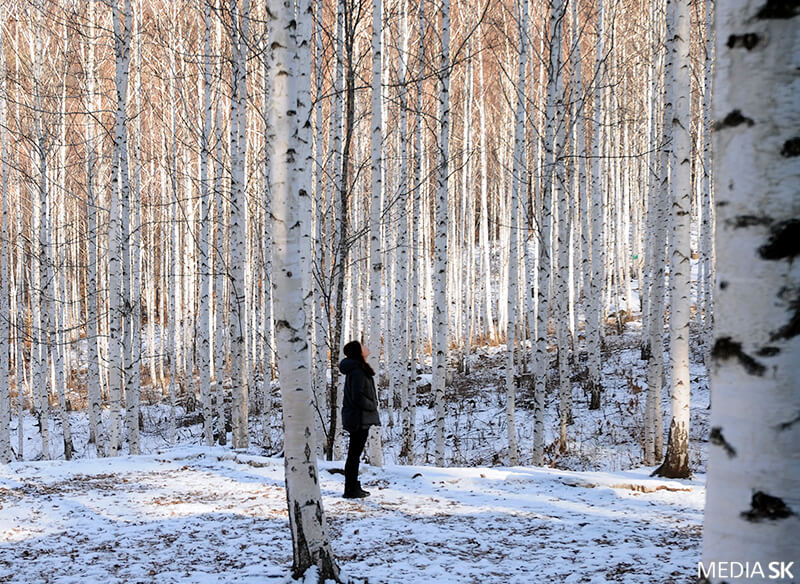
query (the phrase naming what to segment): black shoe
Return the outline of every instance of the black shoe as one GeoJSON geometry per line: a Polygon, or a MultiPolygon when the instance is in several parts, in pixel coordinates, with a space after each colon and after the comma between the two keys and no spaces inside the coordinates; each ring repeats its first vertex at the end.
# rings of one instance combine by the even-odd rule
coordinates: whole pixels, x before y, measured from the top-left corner
{"type": "Polygon", "coordinates": [[[363,498],[369,496],[368,492],[360,489],[352,491],[347,491],[343,494],[343,498],[350,499],[354,499],[363,498]]]}

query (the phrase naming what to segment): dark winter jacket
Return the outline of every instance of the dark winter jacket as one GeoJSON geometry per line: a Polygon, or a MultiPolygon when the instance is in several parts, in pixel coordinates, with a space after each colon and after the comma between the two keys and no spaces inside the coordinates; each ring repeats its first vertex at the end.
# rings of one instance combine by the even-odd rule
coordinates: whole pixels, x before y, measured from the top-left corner
{"type": "Polygon", "coordinates": [[[343,394],[342,427],[349,432],[381,424],[377,406],[377,397],[373,377],[364,370],[362,363],[354,359],[346,358],[341,361],[339,367],[340,371],[346,375],[343,394]]]}

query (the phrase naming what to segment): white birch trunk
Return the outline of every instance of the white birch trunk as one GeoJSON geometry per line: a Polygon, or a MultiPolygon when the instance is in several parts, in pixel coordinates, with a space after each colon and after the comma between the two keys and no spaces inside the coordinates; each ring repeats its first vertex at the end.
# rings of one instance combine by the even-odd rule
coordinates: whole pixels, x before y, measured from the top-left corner
{"type": "Polygon", "coordinates": [[[666,250],[668,215],[669,144],[671,140],[671,125],[665,123],[672,107],[672,86],[666,82],[662,62],[665,57],[661,40],[663,30],[661,26],[656,26],[655,39],[656,50],[653,101],[657,101],[655,95],[663,95],[663,106],[660,111],[661,123],[657,123],[655,112],[651,123],[651,143],[656,151],[652,154],[649,188],[648,220],[650,224],[649,247],[647,254],[649,258],[650,270],[647,310],[647,337],[644,354],[647,359],[647,388],[644,431],[644,464],[655,465],[662,457],[663,439],[662,406],[661,402],[664,359],[665,272],[667,263],[666,250]]]}
{"type": "Polygon", "coordinates": [[[600,405],[600,398],[602,387],[600,378],[601,372],[602,324],[605,274],[604,213],[601,170],[601,143],[602,137],[603,87],[605,80],[605,55],[603,2],[598,4],[598,34],[596,43],[594,97],[593,117],[591,195],[591,231],[592,235],[590,291],[586,319],[586,340],[588,356],[588,388],[590,392],[590,409],[598,409],[600,405]]]}
{"type": "Polygon", "coordinates": [[[554,120],[556,125],[552,147],[552,175],[553,201],[557,206],[557,218],[556,229],[552,242],[556,250],[551,249],[551,255],[555,261],[555,306],[559,380],[559,407],[560,429],[559,450],[563,453],[567,451],[567,426],[572,422],[571,403],[570,357],[569,334],[569,223],[568,194],[565,164],[567,146],[565,129],[566,121],[566,112],[563,100],[563,76],[560,72],[562,60],[562,49],[563,21],[566,14],[566,5],[558,5],[559,18],[562,22],[551,39],[551,75],[555,75],[555,103],[554,120]]]}
{"type": "Polygon", "coordinates": [[[528,40],[527,38],[528,0],[522,0],[518,3],[516,16],[518,33],[518,71],[516,89],[517,97],[514,128],[514,145],[512,167],[511,185],[509,265],[508,276],[508,305],[506,380],[506,419],[508,435],[509,464],[515,467],[518,463],[518,450],[515,419],[516,371],[514,359],[518,316],[518,295],[519,265],[518,234],[520,229],[519,222],[519,200],[524,188],[525,132],[525,96],[528,40]]]}
{"type": "Polygon", "coordinates": [[[213,105],[211,99],[211,11],[210,0],[205,0],[203,6],[203,68],[202,97],[203,113],[200,140],[200,186],[201,192],[200,209],[201,232],[199,241],[200,275],[201,288],[199,305],[198,332],[199,382],[202,405],[204,441],[211,447],[214,443],[212,421],[211,383],[211,367],[210,322],[213,305],[211,296],[212,292],[212,278],[209,267],[209,259],[211,251],[209,222],[213,219],[210,213],[209,174],[210,142],[213,105]]]}
{"type": "MultiPolygon", "coordinates": [[[[380,228],[382,184],[382,94],[381,83],[382,61],[382,0],[373,0],[372,5],[373,14],[371,47],[372,51],[371,122],[371,198],[369,222],[369,254],[370,260],[369,281],[370,309],[367,346],[380,363],[381,347],[381,336],[380,332],[382,259],[380,228]]],[[[381,433],[381,426],[375,426],[370,429],[368,442],[369,458],[371,464],[381,466],[383,461],[381,433]]],[[[385,354],[387,364],[389,355],[385,354]]]]}
{"type": "Polygon", "coordinates": [[[690,104],[689,8],[687,0],[674,0],[674,29],[668,24],[668,30],[674,30],[667,38],[674,59],[672,79],[666,80],[674,86],[674,104],[673,117],[665,121],[672,126],[672,145],[670,179],[670,191],[672,231],[672,250],[670,268],[670,377],[672,415],[665,461],[658,470],[659,475],[676,478],[689,476],[689,424],[690,420],[689,333],[690,301],[690,225],[691,175],[690,104]]]}
{"type": "MultiPolygon", "coordinates": [[[[715,121],[714,144],[718,229],[716,243],[718,285],[715,292],[715,337],[711,378],[712,404],[706,509],[703,533],[703,563],[726,561],[759,562],[766,573],[769,562],[796,562],[791,570],[797,578],[800,495],[800,381],[797,290],[800,286],[800,271],[796,260],[800,209],[796,186],[800,183],[800,140],[796,134],[800,123],[800,103],[797,98],[797,65],[800,60],[800,38],[796,5],[739,0],[716,4],[716,66],[713,113],[715,121]]],[[[747,578],[723,578],[718,575],[707,579],[713,584],[755,581],[747,578]]]]}
{"type": "Polygon", "coordinates": [[[399,277],[396,277],[395,302],[396,325],[394,330],[397,342],[395,352],[397,356],[396,381],[400,394],[402,435],[407,436],[410,412],[408,399],[410,362],[408,356],[408,276],[410,268],[408,245],[409,221],[408,198],[413,186],[408,170],[408,111],[407,78],[409,53],[408,48],[408,1],[404,0],[401,7],[400,32],[401,51],[399,57],[398,90],[400,104],[399,163],[398,199],[396,203],[398,211],[397,269],[399,277]]]}
{"type": "MultiPolygon", "coordinates": [[[[300,198],[310,196],[310,192],[297,188],[306,182],[292,171],[301,121],[295,117],[298,97],[297,69],[305,58],[310,63],[310,33],[311,9],[308,0],[301,1],[298,9],[299,31],[289,26],[293,19],[293,5],[287,1],[269,0],[268,11],[275,18],[271,43],[274,68],[272,109],[269,116],[277,139],[270,143],[273,230],[274,236],[274,297],[281,392],[284,415],[286,490],[294,554],[293,567],[294,577],[300,577],[309,567],[318,566],[320,583],[327,578],[338,579],[338,570],[330,547],[319,482],[314,443],[316,439],[309,362],[309,349],[303,295],[302,236],[310,227],[310,216],[302,216],[300,198]]],[[[310,177],[310,148],[304,171],[310,177]]]]}
{"type": "Polygon", "coordinates": [[[448,343],[447,258],[449,151],[450,102],[449,96],[450,76],[450,0],[443,0],[441,7],[441,43],[440,63],[438,73],[438,155],[436,179],[434,269],[434,301],[433,368],[432,389],[435,405],[435,463],[439,466],[445,466],[445,418],[446,414],[445,389],[447,365],[448,343]]]}
{"type": "MultiPolygon", "coordinates": [[[[225,402],[225,372],[227,365],[225,342],[226,282],[225,274],[228,266],[228,260],[225,254],[226,211],[223,202],[223,180],[224,176],[223,153],[222,102],[218,99],[215,120],[216,161],[214,181],[215,213],[216,218],[215,229],[214,286],[215,290],[214,331],[214,367],[215,401],[217,420],[217,442],[221,445],[225,445],[227,441],[225,402]]],[[[218,40],[217,47],[221,45],[218,34],[218,40]]]]}
{"type": "Polygon", "coordinates": [[[702,164],[703,162],[702,196],[701,256],[703,280],[702,285],[702,308],[703,324],[702,335],[703,361],[708,369],[711,365],[711,353],[713,341],[713,295],[712,291],[714,283],[714,241],[715,226],[714,207],[712,199],[712,172],[711,143],[712,139],[711,116],[713,94],[712,83],[712,72],[715,31],[713,25],[714,4],[712,0],[706,1],[704,82],[702,122],[703,143],[702,164]]]}
{"type": "Polygon", "coordinates": [[[231,215],[229,232],[231,255],[229,268],[230,302],[231,310],[229,328],[231,351],[232,415],[232,447],[246,449],[249,443],[248,424],[248,394],[249,372],[246,342],[246,286],[244,269],[245,265],[246,207],[245,190],[247,142],[246,108],[247,104],[247,58],[249,51],[250,0],[242,0],[241,5],[235,0],[231,13],[232,71],[231,81],[233,89],[231,104],[230,144],[231,162],[231,215]]]}
{"type": "Polygon", "coordinates": [[[87,341],[88,349],[87,382],[88,413],[90,429],[90,443],[94,443],[96,452],[101,455],[106,455],[107,441],[102,419],[98,312],[98,303],[97,210],[96,179],[98,172],[96,138],[97,130],[93,113],[98,111],[96,88],[95,53],[96,48],[95,3],[91,2],[87,7],[89,25],[87,55],[87,80],[86,99],[87,113],[86,134],[87,164],[86,168],[87,182],[87,216],[88,229],[86,246],[88,262],[87,271],[87,341]]]}
{"type": "Polygon", "coordinates": [[[38,198],[32,193],[34,208],[33,230],[38,236],[37,248],[38,261],[32,261],[31,285],[29,289],[34,290],[34,284],[39,287],[35,299],[31,298],[33,309],[33,327],[35,334],[36,356],[32,358],[32,386],[38,400],[38,418],[42,442],[42,458],[46,460],[51,459],[49,433],[49,388],[47,377],[49,350],[48,336],[50,331],[49,314],[47,295],[53,293],[49,288],[50,282],[48,264],[47,197],[48,183],[47,155],[42,118],[43,107],[41,96],[42,45],[40,16],[37,15],[36,25],[30,39],[29,46],[33,66],[35,143],[32,156],[31,167],[38,181],[38,198]]]}
{"type": "MultiPolygon", "coordinates": [[[[12,461],[12,455],[10,431],[11,409],[11,377],[9,356],[11,348],[10,328],[11,314],[9,303],[11,289],[10,284],[12,271],[9,252],[10,242],[9,209],[10,205],[8,191],[9,166],[9,156],[7,148],[7,117],[6,72],[4,49],[4,31],[6,14],[4,7],[0,6],[0,175],[0,240],[0,463],[7,464],[12,461]]],[[[17,377],[17,398],[20,402],[23,394],[17,377]]],[[[18,425],[22,427],[22,419],[18,417],[18,425]]]]}
{"type": "Polygon", "coordinates": [[[486,90],[484,74],[484,59],[482,26],[477,28],[479,59],[479,81],[481,96],[479,103],[480,151],[481,184],[480,189],[480,227],[479,236],[481,252],[482,278],[482,290],[484,313],[484,331],[490,342],[497,341],[497,333],[495,329],[492,308],[492,296],[491,283],[492,279],[490,263],[490,246],[488,222],[489,217],[488,202],[488,176],[487,145],[488,135],[486,129],[486,90]]]}

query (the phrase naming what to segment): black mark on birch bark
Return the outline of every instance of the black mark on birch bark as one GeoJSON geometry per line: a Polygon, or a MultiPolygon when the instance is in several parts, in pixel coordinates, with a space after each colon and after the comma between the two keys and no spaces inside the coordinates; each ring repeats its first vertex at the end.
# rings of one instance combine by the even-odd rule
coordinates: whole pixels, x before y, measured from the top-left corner
{"type": "Polygon", "coordinates": [[[787,422],[781,423],[778,427],[779,431],[784,431],[790,428],[795,424],[800,421],[800,413],[798,413],[795,417],[795,418],[787,422]]]}
{"type": "Polygon", "coordinates": [[[768,0],[757,13],[756,17],[760,19],[788,19],[792,18],[800,13],[800,1],[796,0],[768,0]]]}
{"type": "Polygon", "coordinates": [[[790,517],[795,513],[786,505],[782,499],[767,494],[761,491],[758,491],[752,495],[751,504],[751,508],[747,511],[742,512],[741,516],[748,521],[754,522],[758,522],[764,519],[775,520],[790,517]]]}
{"type": "Polygon", "coordinates": [[[730,458],[736,457],[736,451],[725,439],[723,435],[720,427],[712,427],[710,434],[709,439],[712,444],[722,447],[730,458]]]}
{"type": "Polygon", "coordinates": [[[792,311],[792,315],[789,321],[782,327],[771,335],[770,339],[773,341],[792,338],[800,334],[800,296],[791,301],[790,302],[790,310],[792,311]]]}
{"type": "Polygon", "coordinates": [[[744,123],[751,127],[754,123],[753,120],[742,115],[740,110],[736,109],[726,115],[724,119],[715,123],[715,131],[729,127],[735,127],[744,123]]]}
{"type": "Polygon", "coordinates": [[[741,35],[730,35],[726,43],[727,47],[732,49],[739,47],[743,47],[749,51],[753,49],[758,43],[760,39],[759,35],[755,33],[746,33],[741,35]]]}
{"type": "Polygon", "coordinates": [[[785,157],[795,157],[800,156],[800,137],[795,137],[786,141],[783,146],[781,150],[781,155],[785,157]]]}
{"type": "Polygon", "coordinates": [[[769,357],[774,356],[780,353],[780,348],[771,346],[765,346],[760,349],[757,354],[763,357],[769,357]]]}
{"type": "Polygon", "coordinates": [[[735,228],[745,228],[753,226],[762,225],[769,226],[773,221],[767,217],[762,217],[751,215],[739,215],[727,221],[728,224],[735,228]]]}
{"type": "Polygon", "coordinates": [[[742,351],[741,343],[735,342],[729,337],[722,337],[717,339],[712,350],[712,357],[716,360],[721,361],[736,358],[749,374],[758,376],[762,376],[766,370],[766,367],[742,351]]]}
{"type": "Polygon", "coordinates": [[[768,260],[793,259],[800,251],[800,219],[792,219],[778,223],[772,226],[769,241],[764,245],[759,248],[759,254],[763,259],[768,260]]]}

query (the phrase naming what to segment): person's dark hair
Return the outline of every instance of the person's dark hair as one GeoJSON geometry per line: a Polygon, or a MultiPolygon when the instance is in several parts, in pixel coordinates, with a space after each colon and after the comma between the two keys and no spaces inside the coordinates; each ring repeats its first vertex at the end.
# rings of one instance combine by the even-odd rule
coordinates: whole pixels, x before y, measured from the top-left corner
{"type": "Polygon", "coordinates": [[[373,377],[375,373],[371,366],[365,360],[362,353],[362,347],[359,341],[355,340],[344,345],[343,352],[345,356],[361,363],[362,369],[369,375],[373,377]]]}

